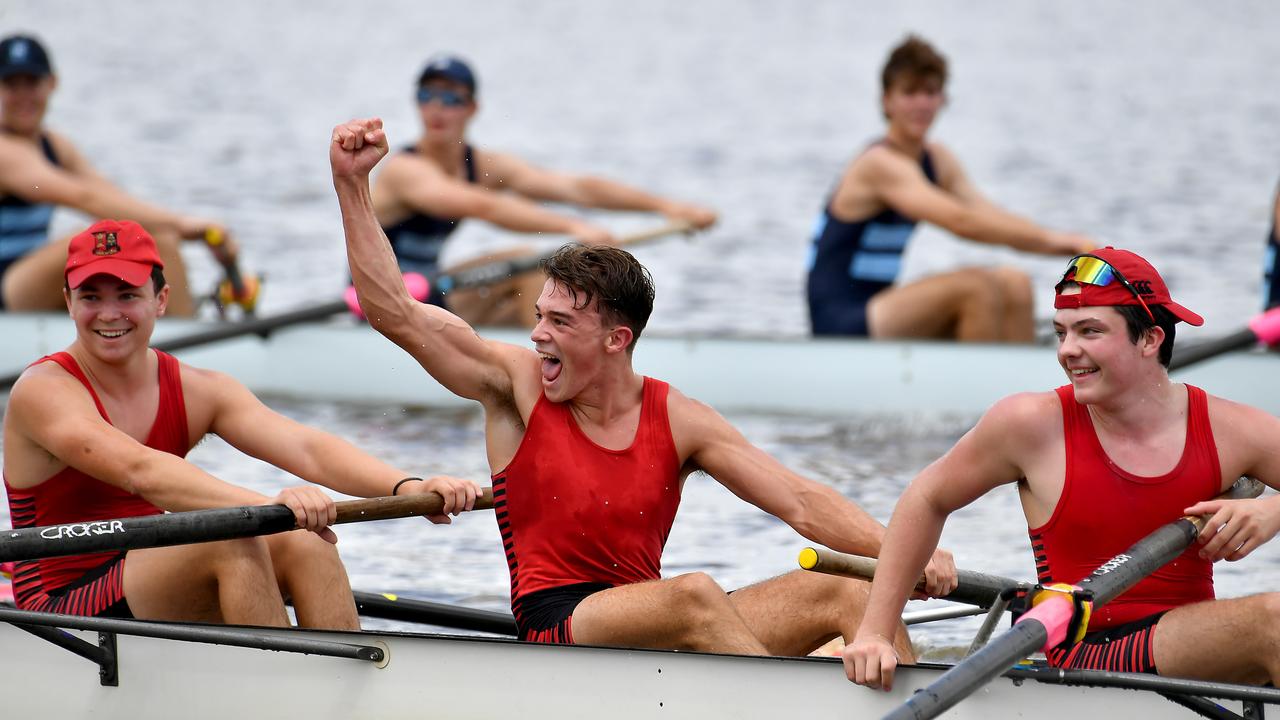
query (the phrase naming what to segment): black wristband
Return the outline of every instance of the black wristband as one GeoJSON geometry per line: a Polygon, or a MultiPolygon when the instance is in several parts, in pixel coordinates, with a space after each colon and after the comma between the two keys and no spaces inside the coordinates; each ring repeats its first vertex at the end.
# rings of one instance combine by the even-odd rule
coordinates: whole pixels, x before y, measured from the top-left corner
{"type": "Polygon", "coordinates": [[[397,495],[399,488],[404,484],[411,481],[416,481],[423,482],[422,478],[414,477],[407,477],[397,482],[394,486],[391,495],[393,496],[397,495]]]}

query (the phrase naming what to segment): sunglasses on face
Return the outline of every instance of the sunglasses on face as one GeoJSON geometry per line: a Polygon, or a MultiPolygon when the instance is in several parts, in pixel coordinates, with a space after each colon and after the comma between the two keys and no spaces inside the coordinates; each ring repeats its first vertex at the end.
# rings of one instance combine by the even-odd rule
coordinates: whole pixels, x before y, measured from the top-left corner
{"type": "Polygon", "coordinates": [[[1100,258],[1090,255],[1080,255],[1071,260],[1059,284],[1068,280],[1068,276],[1074,269],[1075,273],[1072,280],[1078,283],[1104,287],[1114,282],[1118,282],[1136,298],[1154,323],[1154,315],[1135,287],[1124,278],[1122,274],[1111,265],[1100,258]]]}
{"type": "Polygon", "coordinates": [[[470,98],[460,93],[451,90],[426,87],[422,87],[417,92],[417,99],[420,104],[427,104],[433,101],[439,101],[442,106],[451,108],[465,106],[470,102],[470,98]]]}

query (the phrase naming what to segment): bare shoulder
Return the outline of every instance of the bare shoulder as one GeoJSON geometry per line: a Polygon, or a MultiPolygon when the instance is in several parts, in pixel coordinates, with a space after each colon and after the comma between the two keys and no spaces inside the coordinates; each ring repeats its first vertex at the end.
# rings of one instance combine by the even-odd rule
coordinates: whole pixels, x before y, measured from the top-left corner
{"type": "Polygon", "coordinates": [[[1220,443],[1256,440],[1256,444],[1274,447],[1280,440],[1280,418],[1256,407],[1206,393],[1207,397],[1207,409],[1212,430],[1216,441],[1220,443]]]}
{"type": "Polygon", "coordinates": [[[1003,398],[992,405],[982,417],[975,429],[981,428],[984,433],[1035,443],[1060,437],[1062,407],[1057,393],[1051,391],[1018,393],[1003,398]]]}
{"type": "Polygon", "coordinates": [[[401,183],[413,183],[444,178],[444,174],[437,164],[420,154],[393,150],[384,160],[374,180],[375,186],[391,184],[397,186],[401,183]]]}
{"type": "Polygon", "coordinates": [[[12,423],[33,430],[55,426],[63,428],[74,428],[85,425],[82,421],[73,418],[100,418],[91,396],[81,383],[67,371],[54,362],[45,362],[28,367],[20,376],[11,389],[4,413],[5,425],[12,423]]]}
{"type": "Polygon", "coordinates": [[[692,447],[712,438],[739,435],[732,425],[711,406],[689,396],[673,386],[669,390],[667,400],[668,421],[677,445],[683,447],[692,447]]]}

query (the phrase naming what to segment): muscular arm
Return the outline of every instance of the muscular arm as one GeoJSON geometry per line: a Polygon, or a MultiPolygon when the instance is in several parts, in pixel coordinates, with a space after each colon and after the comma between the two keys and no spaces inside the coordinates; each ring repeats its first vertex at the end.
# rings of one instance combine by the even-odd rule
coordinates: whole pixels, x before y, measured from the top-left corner
{"type": "Polygon", "coordinates": [[[851,679],[865,684],[890,687],[896,662],[887,639],[893,637],[902,609],[937,543],[947,517],[1000,484],[1015,482],[1028,473],[1023,460],[1030,453],[1043,452],[1047,410],[1051,414],[1055,406],[1043,395],[1026,394],[1005,398],[990,409],[972,430],[965,434],[953,448],[914,478],[896,505],[886,533],[866,613],[855,640],[845,654],[846,670],[851,679]]]}
{"type": "Polygon", "coordinates": [[[12,390],[6,412],[7,439],[17,440],[17,447],[5,449],[18,455],[5,459],[6,473],[17,487],[30,487],[68,466],[141,497],[161,508],[176,511],[268,503],[269,499],[261,494],[223,482],[180,457],[148,447],[103,420],[83,386],[58,368],[42,365],[28,370],[12,390]]]}
{"type": "Polygon", "coordinates": [[[855,167],[853,182],[864,184],[885,204],[907,216],[935,224],[959,236],[980,242],[1005,245],[1028,252],[1069,255],[1087,252],[1094,244],[1082,236],[1057,232],[996,207],[980,195],[965,175],[957,160],[938,145],[931,149],[939,170],[941,187],[930,183],[917,164],[888,148],[878,146],[869,150],[855,167]]]}
{"type": "Polygon", "coordinates": [[[840,551],[874,556],[879,554],[884,528],[864,511],[832,488],[800,476],[749,442],[716,412],[672,389],[668,404],[673,433],[682,452],[695,467],[706,472],[736,495],[784,521],[806,538],[840,551]]]}
{"type": "Polygon", "coordinates": [[[512,402],[516,376],[533,378],[537,370],[537,355],[528,350],[482,339],[468,324],[444,309],[415,301],[404,288],[394,254],[375,216],[368,178],[370,170],[388,151],[380,119],[348,122],[335,128],[330,148],[334,184],[340,207],[351,273],[362,308],[371,325],[414,357],[437,381],[459,396],[480,401],[487,406],[512,402]]]}

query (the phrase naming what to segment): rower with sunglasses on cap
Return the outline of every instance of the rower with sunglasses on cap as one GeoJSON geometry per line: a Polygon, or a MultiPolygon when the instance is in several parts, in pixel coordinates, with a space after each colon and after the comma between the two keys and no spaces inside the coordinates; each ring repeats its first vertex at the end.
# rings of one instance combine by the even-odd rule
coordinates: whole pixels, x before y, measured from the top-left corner
{"type": "Polygon", "coordinates": [[[231,268],[237,260],[238,247],[221,224],[204,218],[176,213],[136,199],[100,175],[67,137],[43,126],[48,103],[59,82],[45,47],[30,35],[12,35],[0,41],[0,310],[15,311],[57,310],[63,308],[62,274],[69,238],[50,241],[49,228],[55,207],[68,207],[96,218],[129,217],[146,227],[154,237],[166,267],[169,284],[168,314],[189,317],[196,312],[179,246],[182,240],[203,240],[220,263],[231,268]]]}
{"type": "Polygon", "coordinates": [[[1144,673],[1242,683],[1280,683],[1280,596],[1270,593],[1215,601],[1211,563],[1243,559],[1280,530],[1280,495],[1258,500],[1214,500],[1241,475],[1280,488],[1280,418],[1168,378],[1176,322],[1202,325],[1202,317],[1173,301],[1163,279],[1147,261],[1132,252],[1108,247],[1073,259],[1056,287],[1054,327],[1058,340],[1058,359],[1070,382],[1052,392],[1014,394],[996,403],[947,454],[921,472],[900,498],[889,525],[864,622],[844,656],[848,678],[871,687],[890,689],[898,660],[888,642],[909,593],[936,544],[947,516],[1002,484],[1017,483],[1041,584],[1076,582],[1159,527],[1188,514],[1212,515],[1196,545],[1087,617],[1083,640],[1065,650],[1053,647],[1046,656],[1057,667],[1144,673]]]}
{"type": "MultiPolygon", "coordinates": [[[[418,78],[416,97],[423,127],[422,138],[387,158],[373,185],[374,209],[404,272],[417,272],[429,277],[440,271],[440,256],[445,243],[462,219],[476,218],[515,232],[566,235],[585,244],[610,244],[614,239],[608,231],[582,219],[548,210],[537,203],[544,201],[615,210],[655,212],[701,229],[716,222],[716,212],[702,207],[661,197],[600,177],[554,171],[535,166],[513,155],[475,148],[467,139],[467,127],[478,110],[476,77],[469,65],[457,57],[441,56],[430,59],[418,78]]],[[[542,290],[543,277],[535,270],[479,290],[462,290],[444,295],[435,287],[427,302],[448,308],[472,325],[533,325],[533,300],[542,290]]],[[[476,258],[454,269],[470,267],[530,252],[522,249],[476,258]]]]}
{"type": "Polygon", "coordinates": [[[888,124],[884,137],[874,142],[850,162],[818,219],[812,237],[806,293],[814,335],[869,336],[873,338],[930,338],[969,341],[1032,341],[1034,337],[1033,301],[1027,274],[1013,267],[969,267],[897,285],[907,243],[917,222],[923,220],[964,238],[1035,253],[1070,256],[1091,250],[1096,244],[1082,235],[1054,231],[1000,209],[985,198],[969,178],[955,155],[926,136],[946,101],[947,62],[932,46],[912,35],[892,51],[882,71],[882,112],[888,124]]]}

